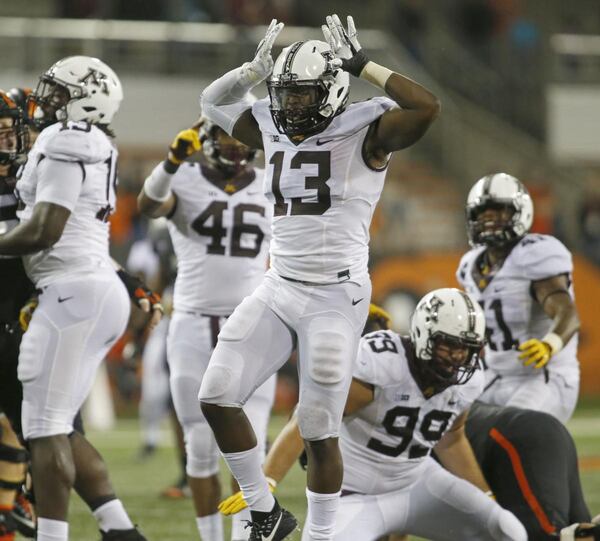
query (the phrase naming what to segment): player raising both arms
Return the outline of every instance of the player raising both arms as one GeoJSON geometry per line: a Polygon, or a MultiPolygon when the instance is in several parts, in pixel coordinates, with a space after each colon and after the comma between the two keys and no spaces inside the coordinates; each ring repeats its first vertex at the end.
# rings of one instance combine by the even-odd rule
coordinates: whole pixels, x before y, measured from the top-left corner
{"type": "Polygon", "coordinates": [[[315,40],[297,42],[285,48],[274,63],[271,57],[272,44],[284,25],[273,20],[253,60],[215,80],[202,94],[203,112],[235,138],[254,148],[264,149],[267,168],[262,187],[274,210],[271,268],[259,288],[241,303],[222,329],[198,396],[223,455],[248,501],[253,520],[250,540],[283,540],[296,526],[296,519],[275,502],[261,469],[261,457],[254,432],[242,408],[249,395],[286,361],[294,347],[298,348],[300,380],[298,422],[308,450],[308,500],[310,520],[306,529],[311,540],[332,540],[342,478],[342,461],[338,446],[339,428],[351,378],[352,366],[368,311],[371,289],[368,267],[369,223],[382,190],[390,153],[408,147],[421,138],[440,111],[436,97],[417,83],[368,60],[359,43],[351,16],[347,30],[334,14],[323,29],[328,43],[315,40]],[[368,80],[389,96],[348,105],[349,74],[368,80]],[[270,97],[251,104],[248,91],[266,78],[270,97]]]}
{"type": "Polygon", "coordinates": [[[484,176],[471,188],[466,205],[469,240],[473,248],[462,257],[457,273],[458,282],[483,306],[486,314],[488,340],[486,346],[487,386],[481,400],[491,404],[533,409],[550,413],[564,423],[571,417],[577,401],[579,384],[579,367],[577,352],[579,322],[574,300],[572,281],[573,264],[571,254],[562,243],[552,236],[529,233],[533,218],[533,204],[527,190],[519,180],[505,172],[484,176]]]}

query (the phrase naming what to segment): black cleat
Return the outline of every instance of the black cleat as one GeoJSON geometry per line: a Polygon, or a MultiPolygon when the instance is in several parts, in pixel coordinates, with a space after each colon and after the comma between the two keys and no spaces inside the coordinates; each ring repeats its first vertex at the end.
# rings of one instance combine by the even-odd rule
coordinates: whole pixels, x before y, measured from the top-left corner
{"type": "Polygon", "coordinates": [[[149,541],[135,528],[124,530],[119,530],[113,529],[106,532],[100,531],[102,536],[101,541],[149,541]]]}
{"type": "Polygon", "coordinates": [[[252,522],[248,525],[251,529],[249,541],[282,541],[297,528],[298,524],[297,520],[289,511],[282,509],[276,501],[273,510],[269,513],[263,513],[267,516],[261,520],[252,522]]]}

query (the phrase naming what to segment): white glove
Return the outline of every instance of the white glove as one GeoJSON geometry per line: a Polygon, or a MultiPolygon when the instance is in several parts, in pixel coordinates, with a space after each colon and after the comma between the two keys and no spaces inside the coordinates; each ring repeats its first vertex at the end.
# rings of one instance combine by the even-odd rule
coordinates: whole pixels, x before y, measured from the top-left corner
{"type": "Polygon", "coordinates": [[[326,41],[327,41],[336,57],[332,62],[333,67],[339,67],[357,77],[358,77],[369,60],[363,51],[361,46],[357,38],[357,33],[352,15],[347,17],[347,31],[343,26],[337,14],[326,17],[326,25],[322,25],[322,30],[326,41]]]}
{"type": "Polygon", "coordinates": [[[239,81],[241,85],[251,88],[267,78],[271,74],[274,64],[271,54],[273,44],[278,35],[284,27],[284,23],[280,22],[278,23],[276,19],[273,19],[270,24],[264,37],[258,45],[254,59],[250,62],[245,63],[241,68],[240,79],[239,81]]]}

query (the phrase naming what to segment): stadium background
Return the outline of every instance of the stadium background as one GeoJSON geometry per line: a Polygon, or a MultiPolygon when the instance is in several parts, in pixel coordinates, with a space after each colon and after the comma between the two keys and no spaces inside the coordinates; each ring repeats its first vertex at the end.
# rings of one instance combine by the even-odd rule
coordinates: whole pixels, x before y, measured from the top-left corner
{"type": "MultiPolygon", "coordinates": [[[[190,125],[198,116],[198,95],[211,79],[249,59],[271,17],[286,22],[274,51],[298,39],[321,38],[319,27],[327,13],[353,14],[362,45],[372,59],[411,76],[433,90],[442,99],[443,114],[420,143],[394,157],[372,229],[372,272],[375,300],[387,306],[401,331],[416,299],[429,289],[454,283],[454,269],[466,244],[463,205],[469,186],[482,175],[501,170],[518,176],[530,188],[536,208],[534,231],[556,235],[575,253],[575,286],[582,323],[580,355],[582,372],[580,408],[570,427],[577,440],[585,489],[592,512],[600,512],[600,389],[598,313],[600,299],[600,4],[595,0],[391,0],[156,0],[29,0],[25,2],[0,2],[0,88],[35,85],[38,75],[60,57],[76,54],[99,56],[119,73],[126,96],[114,125],[121,155],[119,206],[112,223],[114,256],[124,264],[132,244],[149,233],[147,224],[136,215],[135,198],[146,175],[160,158],[176,132],[190,125]]],[[[157,456],[142,464],[133,460],[139,444],[135,415],[139,396],[139,349],[116,350],[109,361],[111,397],[88,408],[92,437],[107,457],[112,475],[132,513],[152,540],[195,538],[190,503],[158,500],[157,492],[177,475],[167,427],[157,456]]],[[[281,416],[272,423],[274,433],[296,398],[292,367],[282,374],[276,407],[281,416]]],[[[303,514],[303,483],[298,470],[281,488],[282,500],[303,514]]],[[[73,539],[93,539],[95,535],[81,503],[73,501],[73,539]]],[[[373,96],[374,89],[361,81],[352,80],[351,100],[373,96]]]]}

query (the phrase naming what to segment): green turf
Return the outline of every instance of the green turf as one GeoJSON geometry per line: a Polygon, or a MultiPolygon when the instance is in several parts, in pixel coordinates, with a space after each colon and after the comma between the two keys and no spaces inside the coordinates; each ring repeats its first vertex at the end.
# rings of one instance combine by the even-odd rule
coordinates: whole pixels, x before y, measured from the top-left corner
{"type": "MultiPolygon", "coordinates": [[[[157,453],[145,462],[138,462],[135,457],[139,444],[138,426],[135,420],[119,420],[116,430],[107,433],[91,432],[89,437],[106,459],[117,491],[133,519],[139,525],[150,541],[183,541],[199,539],[196,529],[190,500],[172,501],[159,498],[160,491],[176,479],[178,473],[174,449],[170,445],[170,438],[165,437],[164,445],[158,449],[157,453]]],[[[580,456],[600,456],[600,409],[587,406],[578,411],[570,427],[576,439],[580,456]]],[[[282,504],[292,511],[302,523],[305,516],[304,473],[296,466],[278,489],[278,497],[282,504]]],[[[88,510],[78,497],[73,496],[70,515],[71,532],[70,539],[77,541],[94,541],[99,539],[95,522],[88,510]]],[[[592,513],[600,513],[600,471],[582,471],[582,482],[587,501],[592,513]]],[[[275,435],[285,420],[281,417],[275,417],[271,424],[271,433],[275,435]]],[[[299,533],[290,539],[300,540],[299,533]]],[[[226,528],[229,533],[229,525],[227,520],[226,528]]]]}

